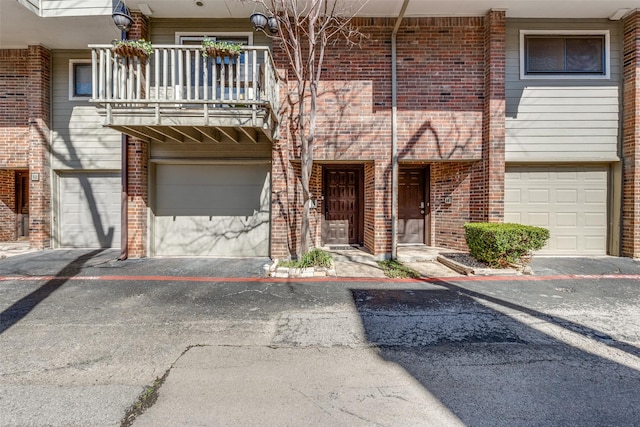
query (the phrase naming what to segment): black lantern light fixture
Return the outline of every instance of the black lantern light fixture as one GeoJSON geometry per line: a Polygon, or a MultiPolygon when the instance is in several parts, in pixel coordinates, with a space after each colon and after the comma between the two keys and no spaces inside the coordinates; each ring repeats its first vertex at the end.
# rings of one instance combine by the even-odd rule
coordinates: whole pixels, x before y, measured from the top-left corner
{"type": "Polygon", "coordinates": [[[277,34],[279,30],[279,26],[277,17],[272,16],[268,18],[268,24],[269,32],[272,34],[277,34]]]}
{"type": "Polygon", "coordinates": [[[112,16],[114,23],[118,29],[120,29],[122,33],[122,40],[126,39],[126,34],[130,29],[132,25],[133,21],[128,8],[122,1],[118,1],[113,11],[112,16]]]}
{"type": "Polygon", "coordinates": [[[264,14],[256,12],[251,15],[250,18],[251,23],[254,29],[254,30],[258,31],[259,30],[264,31],[265,27],[268,23],[268,18],[264,14]]]}

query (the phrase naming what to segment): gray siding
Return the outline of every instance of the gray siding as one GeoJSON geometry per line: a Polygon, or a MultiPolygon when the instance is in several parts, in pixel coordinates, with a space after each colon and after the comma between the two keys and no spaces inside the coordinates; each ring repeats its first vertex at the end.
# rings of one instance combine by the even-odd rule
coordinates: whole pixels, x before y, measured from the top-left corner
{"type": "Polygon", "coordinates": [[[250,144],[222,143],[218,144],[208,143],[185,143],[181,144],[173,143],[160,143],[152,142],[150,148],[150,157],[152,161],[161,161],[171,159],[189,159],[193,161],[199,160],[204,161],[208,159],[271,159],[271,155],[272,147],[270,143],[250,144]]]}
{"type": "Polygon", "coordinates": [[[120,133],[103,126],[104,119],[99,116],[96,110],[96,105],[84,100],[69,100],[69,60],[74,59],[90,59],[90,51],[53,51],[52,80],[52,169],[115,170],[120,170],[121,137],[120,133]]]}
{"type": "Polygon", "coordinates": [[[621,80],[621,53],[622,37],[620,23],[603,20],[514,20],[507,21],[506,68],[506,162],[567,161],[618,161],[620,84],[621,80]],[[591,80],[587,79],[566,80],[544,79],[520,79],[520,30],[610,30],[610,79],[591,80]]]}
{"type": "Polygon", "coordinates": [[[259,46],[271,46],[271,40],[260,32],[254,32],[248,18],[241,19],[182,19],[178,20],[172,19],[153,19],[151,27],[151,41],[155,44],[176,44],[176,33],[196,33],[207,34],[227,32],[241,32],[253,34],[253,44],[259,46]]]}

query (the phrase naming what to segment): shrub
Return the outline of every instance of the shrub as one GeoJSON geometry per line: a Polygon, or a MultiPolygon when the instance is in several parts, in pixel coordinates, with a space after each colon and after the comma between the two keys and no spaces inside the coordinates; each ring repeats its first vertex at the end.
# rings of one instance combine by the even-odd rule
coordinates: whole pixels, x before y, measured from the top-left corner
{"type": "Polygon", "coordinates": [[[278,265],[285,267],[297,268],[320,267],[324,267],[328,268],[331,267],[333,262],[331,254],[325,251],[318,248],[316,248],[306,253],[298,260],[284,261],[280,261],[278,265]]]}
{"type": "Polygon", "coordinates": [[[549,230],[545,228],[511,223],[468,223],[464,225],[466,242],[473,257],[488,264],[492,267],[504,267],[510,264],[527,264],[532,251],[541,249],[549,238],[549,230]]]}

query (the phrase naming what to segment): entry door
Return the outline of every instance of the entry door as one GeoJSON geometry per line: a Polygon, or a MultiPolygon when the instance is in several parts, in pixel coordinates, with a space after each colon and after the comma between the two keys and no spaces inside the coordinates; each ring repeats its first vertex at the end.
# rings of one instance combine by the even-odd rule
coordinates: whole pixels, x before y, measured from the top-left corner
{"type": "Polygon", "coordinates": [[[29,234],[29,190],[28,171],[17,171],[15,178],[15,189],[16,211],[17,214],[16,219],[17,238],[26,238],[29,234]]]}
{"type": "Polygon", "coordinates": [[[323,225],[323,240],[325,245],[346,244],[362,244],[361,219],[361,182],[362,168],[325,168],[324,174],[325,214],[323,225]]]}
{"type": "Polygon", "coordinates": [[[398,190],[398,242],[402,244],[411,244],[409,243],[421,244],[425,244],[425,219],[428,211],[428,207],[425,198],[425,169],[400,169],[399,173],[398,190]]]}

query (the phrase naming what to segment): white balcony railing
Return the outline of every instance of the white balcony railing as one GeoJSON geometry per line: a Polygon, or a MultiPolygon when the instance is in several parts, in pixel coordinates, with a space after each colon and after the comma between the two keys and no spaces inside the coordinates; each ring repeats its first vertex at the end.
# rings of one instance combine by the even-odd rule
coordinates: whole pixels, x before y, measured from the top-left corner
{"type": "Polygon", "coordinates": [[[106,108],[108,119],[113,109],[126,108],[130,113],[137,108],[154,109],[158,118],[163,111],[173,108],[201,110],[199,114],[206,115],[214,109],[269,109],[269,115],[274,115],[278,101],[278,79],[270,52],[268,47],[247,46],[241,54],[233,58],[203,57],[199,46],[171,45],[154,45],[153,53],[145,59],[122,57],[113,53],[110,45],[90,45],[92,52],[92,102],[103,104],[106,108]]]}

